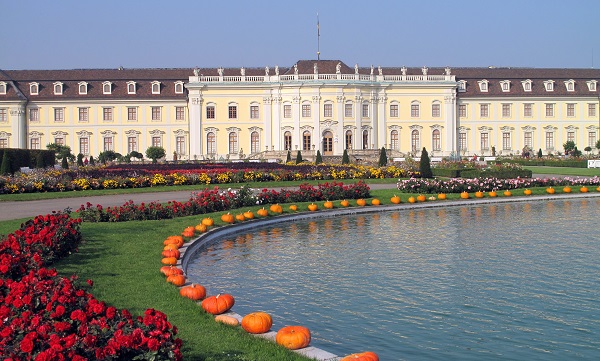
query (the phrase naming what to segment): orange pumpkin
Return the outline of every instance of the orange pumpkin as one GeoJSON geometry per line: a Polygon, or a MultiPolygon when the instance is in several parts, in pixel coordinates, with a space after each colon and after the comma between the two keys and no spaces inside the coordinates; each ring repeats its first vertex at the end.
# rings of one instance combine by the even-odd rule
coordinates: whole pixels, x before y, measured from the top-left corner
{"type": "Polygon", "coordinates": [[[271,316],[267,313],[263,312],[255,312],[247,315],[243,317],[241,324],[242,328],[249,333],[254,334],[260,334],[268,332],[272,326],[272,320],[271,316]]]}
{"type": "Polygon", "coordinates": [[[348,207],[350,205],[349,201],[348,201],[344,199],[344,201],[343,199],[340,203],[340,205],[343,207],[348,207]]]}
{"type": "Polygon", "coordinates": [[[362,199],[357,199],[356,202],[358,206],[364,206],[366,205],[366,201],[365,200],[361,198],[362,199]]]}
{"type": "Polygon", "coordinates": [[[195,230],[200,233],[203,233],[207,231],[207,226],[201,223],[195,226],[195,230]]]}
{"type": "Polygon", "coordinates": [[[270,211],[274,213],[281,213],[283,212],[282,207],[278,204],[274,204],[270,206],[270,211]]]}
{"type": "Polygon", "coordinates": [[[325,207],[323,208],[330,209],[334,208],[333,202],[329,201],[325,201],[323,206],[325,207]]]}
{"type": "Polygon", "coordinates": [[[201,223],[208,227],[213,226],[214,224],[214,220],[212,218],[208,217],[207,217],[203,219],[202,219],[201,223]]]}
{"type": "Polygon", "coordinates": [[[442,193],[438,194],[437,198],[440,200],[446,200],[447,198],[446,194],[445,193],[442,193]]]}
{"type": "Polygon", "coordinates": [[[375,206],[377,206],[381,204],[380,200],[376,198],[375,198],[371,200],[371,204],[375,206]]]}
{"type": "Polygon", "coordinates": [[[268,216],[268,212],[264,207],[260,209],[257,212],[258,215],[262,217],[264,217],[268,216]]]}
{"type": "Polygon", "coordinates": [[[162,258],[161,263],[167,265],[176,265],[177,263],[177,258],[173,257],[164,257],[166,258],[162,258]]]}
{"type": "Polygon", "coordinates": [[[468,192],[464,191],[460,194],[461,199],[468,199],[470,197],[468,192]]]}
{"type": "Polygon", "coordinates": [[[344,357],[339,361],[379,361],[379,359],[378,355],[373,352],[368,351],[368,352],[357,353],[353,354],[344,357]]]}
{"type": "Polygon", "coordinates": [[[276,335],[276,343],[285,347],[289,349],[294,350],[306,347],[310,344],[311,339],[311,335],[309,329],[303,326],[285,326],[278,331],[276,335]]]}
{"type": "Polygon", "coordinates": [[[479,191],[475,192],[475,197],[478,198],[482,198],[484,197],[484,193],[482,191],[479,191]]]}
{"type": "Polygon", "coordinates": [[[294,205],[290,205],[289,208],[291,211],[297,211],[298,208],[297,205],[293,204],[294,205]]]}
{"type": "Polygon", "coordinates": [[[246,220],[245,216],[241,213],[239,215],[238,213],[235,217],[236,220],[242,222],[246,220]]]}
{"type": "Polygon", "coordinates": [[[164,266],[160,268],[160,272],[164,275],[168,277],[169,275],[178,274],[183,275],[183,271],[180,269],[171,265],[167,265],[169,266],[164,266]]]}
{"type": "Polygon", "coordinates": [[[555,189],[551,187],[548,187],[546,190],[547,193],[550,194],[555,194],[555,189]]]}
{"type": "Polygon", "coordinates": [[[216,316],[215,317],[215,321],[218,322],[233,326],[238,326],[239,324],[239,322],[237,318],[231,316],[225,315],[218,315],[216,316]]]}
{"type": "Polygon", "coordinates": [[[195,227],[191,226],[190,227],[186,227],[182,233],[182,236],[187,237],[193,237],[195,234],[195,227]]]}
{"type": "Polygon", "coordinates": [[[391,203],[393,204],[397,204],[401,203],[401,200],[399,196],[395,195],[394,196],[390,198],[391,203]]]}
{"type": "Polygon", "coordinates": [[[600,186],[596,188],[596,191],[600,192],[600,186]]]}
{"type": "Polygon", "coordinates": [[[525,189],[524,191],[524,195],[528,196],[532,194],[532,191],[529,189],[525,189]]]}
{"type": "Polygon", "coordinates": [[[571,193],[572,191],[571,187],[570,186],[566,186],[563,188],[563,192],[566,193],[571,193]]]}
{"type": "Polygon", "coordinates": [[[243,213],[243,214],[246,219],[253,219],[254,217],[254,213],[251,211],[249,210],[243,213]]]}
{"type": "Polygon", "coordinates": [[[184,243],[183,237],[181,236],[169,236],[163,243],[164,245],[171,244],[175,244],[179,247],[178,248],[182,246],[184,243]]]}
{"type": "Polygon", "coordinates": [[[191,284],[193,285],[182,287],[180,290],[180,295],[187,298],[197,301],[203,299],[206,295],[206,291],[205,287],[202,286],[197,284],[191,284]]]}
{"type": "Polygon", "coordinates": [[[232,215],[228,212],[229,213],[224,214],[221,216],[221,220],[226,223],[230,223],[230,224],[234,223],[234,216],[232,215]]]}
{"type": "Polygon", "coordinates": [[[408,198],[408,202],[410,203],[414,203],[416,202],[416,198],[413,196],[412,196],[408,198]]]}
{"type": "Polygon", "coordinates": [[[308,210],[310,211],[314,211],[318,210],[318,206],[316,204],[312,203],[309,205],[308,206],[308,210]]]}
{"type": "Polygon", "coordinates": [[[176,286],[182,286],[184,285],[186,281],[186,277],[183,275],[177,274],[173,274],[175,275],[169,275],[166,280],[169,283],[171,283],[175,285],[176,286]]]}
{"type": "Polygon", "coordinates": [[[169,257],[173,257],[177,259],[181,258],[180,257],[180,253],[179,250],[175,249],[170,249],[168,250],[163,250],[162,255],[162,256],[167,258],[169,257]]]}
{"type": "Polygon", "coordinates": [[[487,194],[491,197],[497,197],[497,192],[495,191],[491,191],[487,194]]]}
{"type": "Polygon", "coordinates": [[[168,244],[164,246],[163,250],[171,250],[173,249],[177,250],[179,248],[177,244],[168,244]]]}
{"type": "Polygon", "coordinates": [[[233,306],[235,302],[233,296],[229,294],[219,294],[217,295],[208,297],[202,301],[201,305],[204,310],[208,313],[215,315],[221,314],[230,310],[233,306]]]}
{"type": "Polygon", "coordinates": [[[588,187],[584,186],[583,185],[580,189],[580,192],[583,193],[587,193],[588,191],[588,187]]]}
{"type": "Polygon", "coordinates": [[[421,202],[425,202],[426,201],[426,197],[424,195],[420,194],[421,195],[417,196],[417,201],[421,202]]]}
{"type": "Polygon", "coordinates": [[[510,190],[505,190],[503,193],[503,195],[507,197],[512,196],[512,194],[510,190]]]}

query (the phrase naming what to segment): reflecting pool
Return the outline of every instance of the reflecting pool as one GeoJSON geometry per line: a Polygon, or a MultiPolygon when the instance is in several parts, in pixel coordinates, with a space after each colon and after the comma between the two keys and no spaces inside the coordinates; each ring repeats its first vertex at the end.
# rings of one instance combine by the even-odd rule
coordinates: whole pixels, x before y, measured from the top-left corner
{"type": "Polygon", "coordinates": [[[325,218],[314,221],[294,222],[257,230],[213,243],[199,250],[187,271],[191,280],[204,285],[209,293],[230,292],[236,299],[235,311],[242,315],[259,310],[272,313],[275,331],[285,325],[298,324],[309,327],[314,335],[312,345],[340,355],[369,350],[377,352],[382,360],[549,360],[600,359],[600,237],[597,230],[600,201],[596,198],[414,210],[325,218]]]}

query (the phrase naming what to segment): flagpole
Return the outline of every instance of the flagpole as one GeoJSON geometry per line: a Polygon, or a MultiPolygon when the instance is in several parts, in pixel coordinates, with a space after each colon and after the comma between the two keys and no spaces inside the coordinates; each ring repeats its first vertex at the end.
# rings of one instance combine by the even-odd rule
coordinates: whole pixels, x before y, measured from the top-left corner
{"type": "Polygon", "coordinates": [[[320,59],[320,31],[319,16],[317,12],[317,32],[318,42],[317,57],[318,62],[320,59]]]}

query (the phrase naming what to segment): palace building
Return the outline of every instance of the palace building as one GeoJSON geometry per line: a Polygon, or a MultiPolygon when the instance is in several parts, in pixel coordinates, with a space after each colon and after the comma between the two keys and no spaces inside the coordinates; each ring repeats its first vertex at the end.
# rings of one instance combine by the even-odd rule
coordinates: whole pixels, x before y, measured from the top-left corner
{"type": "Polygon", "coordinates": [[[240,68],[22,70],[0,70],[0,147],[42,149],[52,142],[70,146],[73,153],[96,157],[102,151],[111,150],[124,155],[134,151],[142,153],[150,146],[161,146],[167,151],[167,159],[199,160],[208,159],[253,159],[285,156],[288,151],[338,156],[346,149],[353,154],[387,148],[395,158],[410,155],[418,156],[424,146],[433,156],[472,155],[513,155],[528,149],[546,154],[559,152],[566,141],[572,140],[581,151],[588,146],[595,149],[600,125],[599,69],[463,68],[351,67],[338,60],[302,60],[290,67],[240,68]]]}

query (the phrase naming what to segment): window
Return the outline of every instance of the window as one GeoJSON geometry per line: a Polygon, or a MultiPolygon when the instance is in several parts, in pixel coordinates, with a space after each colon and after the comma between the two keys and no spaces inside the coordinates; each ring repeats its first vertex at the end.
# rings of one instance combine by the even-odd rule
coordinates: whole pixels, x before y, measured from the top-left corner
{"type": "Polygon", "coordinates": [[[238,137],[237,133],[233,132],[230,132],[229,135],[229,154],[239,153],[238,152],[238,137]]]}
{"type": "Polygon", "coordinates": [[[127,139],[128,143],[128,149],[127,147],[128,153],[128,154],[132,152],[133,151],[137,151],[137,137],[133,136],[129,136],[127,139]]]}
{"type": "Polygon", "coordinates": [[[284,118],[291,118],[292,116],[292,108],[290,104],[285,104],[284,107],[284,118]]]}
{"type": "Polygon", "coordinates": [[[254,130],[251,134],[251,153],[258,153],[260,150],[260,142],[259,133],[255,131],[254,130]]]}
{"type": "Polygon", "coordinates": [[[397,104],[391,104],[390,107],[390,117],[398,117],[399,115],[399,105],[397,104]]]}
{"type": "Polygon", "coordinates": [[[480,117],[485,118],[489,117],[489,104],[480,104],[480,117]]]}
{"type": "Polygon", "coordinates": [[[112,112],[113,110],[114,109],[106,107],[108,108],[103,108],[103,120],[106,121],[111,121],[113,120],[113,116],[112,112]]]}
{"type": "Polygon", "coordinates": [[[210,105],[212,106],[206,106],[206,118],[209,119],[215,119],[215,106],[210,105]]]}
{"type": "Polygon", "coordinates": [[[417,104],[413,103],[412,105],[411,103],[411,117],[416,118],[420,116],[420,113],[419,104],[417,104]]]}
{"type": "Polygon", "coordinates": [[[466,132],[460,132],[458,135],[458,143],[459,151],[466,151],[467,149],[467,136],[466,132]]]}
{"type": "Polygon", "coordinates": [[[304,131],[303,134],[303,150],[310,150],[311,144],[311,133],[308,131],[304,131]]]}
{"type": "Polygon", "coordinates": [[[567,117],[574,117],[575,115],[575,104],[569,103],[571,104],[567,104],[567,117]]]}
{"type": "Polygon", "coordinates": [[[0,94],[5,95],[6,93],[6,83],[4,82],[0,82],[0,94]]]}
{"type": "Polygon", "coordinates": [[[369,134],[367,130],[363,130],[362,134],[363,142],[363,149],[369,149],[369,134]]]}
{"type": "Polygon", "coordinates": [[[546,112],[546,117],[553,117],[554,115],[554,104],[547,104],[549,103],[545,104],[546,112]]]}
{"type": "Polygon", "coordinates": [[[112,88],[112,83],[107,81],[105,82],[103,82],[103,94],[111,94],[112,88]]]}
{"type": "Polygon", "coordinates": [[[571,142],[575,142],[575,133],[571,131],[570,131],[568,132],[567,133],[567,141],[571,142]]]}
{"type": "Polygon", "coordinates": [[[504,117],[506,118],[511,116],[511,104],[502,104],[502,117],[504,117]]]}
{"type": "Polygon", "coordinates": [[[253,119],[259,119],[259,106],[257,105],[253,105],[251,106],[250,107],[250,118],[253,119]]]}
{"type": "Polygon", "coordinates": [[[128,82],[127,83],[127,93],[130,94],[135,94],[136,92],[136,83],[132,81],[128,82]]]}
{"type": "Polygon", "coordinates": [[[468,117],[467,116],[467,106],[466,104],[463,104],[459,105],[459,117],[464,118],[468,117]]]}
{"type": "Polygon", "coordinates": [[[362,107],[362,117],[364,118],[368,118],[370,117],[369,110],[369,104],[363,104],[362,107]]]}
{"type": "Polygon", "coordinates": [[[57,122],[64,122],[64,108],[54,108],[54,121],[57,122]]]}
{"type": "Polygon", "coordinates": [[[333,110],[333,105],[329,103],[325,103],[327,104],[324,104],[324,117],[329,118],[333,117],[333,113],[332,108],[333,110]]]}
{"type": "Polygon", "coordinates": [[[5,108],[0,108],[0,122],[7,122],[8,120],[8,110],[5,108]]]}
{"type": "Polygon", "coordinates": [[[84,155],[89,155],[89,138],[87,137],[83,137],[79,139],[79,152],[84,155]]]}
{"type": "Polygon", "coordinates": [[[552,132],[546,132],[545,136],[546,142],[546,149],[549,150],[553,150],[554,148],[554,133],[552,132]]]}
{"type": "Polygon", "coordinates": [[[487,92],[488,90],[488,82],[487,80],[483,80],[478,82],[479,86],[481,92],[487,92]]]}
{"type": "Polygon", "coordinates": [[[291,132],[287,131],[284,134],[284,150],[288,150],[288,151],[292,149],[292,137],[291,132]]]}
{"type": "Polygon", "coordinates": [[[439,104],[435,103],[437,104],[432,104],[432,117],[440,117],[440,104],[439,104]]]}
{"type": "Polygon", "coordinates": [[[185,108],[183,107],[177,107],[175,108],[176,116],[176,120],[185,120],[185,108]]]}
{"type": "Polygon", "coordinates": [[[532,104],[530,103],[526,103],[522,106],[524,106],[524,117],[532,117],[532,104]]]}
{"type": "Polygon", "coordinates": [[[55,95],[62,95],[63,93],[63,84],[60,82],[55,82],[54,84],[53,82],[54,94],[55,95]]]}
{"type": "Polygon", "coordinates": [[[596,136],[596,132],[588,132],[588,146],[592,148],[596,148],[596,142],[597,144],[596,136]]]}
{"type": "Polygon", "coordinates": [[[177,154],[181,155],[185,155],[186,153],[186,147],[185,136],[176,136],[176,150],[177,154]]]}
{"type": "Polygon", "coordinates": [[[345,149],[349,150],[352,149],[353,134],[351,130],[347,130],[345,133],[345,149]]]}
{"type": "Polygon", "coordinates": [[[432,149],[435,151],[440,151],[441,149],[441,141],[440,130],[438,129],[434,129],[432,133],[432,149]]]}
{"type": "Polygon", "coordinates": [[[505,150],[511,150],[511,134],[508,132],[503,132],[502,135],[502,149],[505,150]]]}
{"type": "Polygon", "coordinates": [[[586,81],[588,88],[588,90],[591,91],[596,91],[597,80],[596,82],[596,80],[586,81]]]}
{"type": "Polygon", "coordinates": [[[489,133],[481,133],[480,138],[480,146],[482,151],[490,149],[489,148],[489,133]]]}
{"type": "Polygon", "coordinates": [[[528,131],[524,132],[524,145],[530,149],[533,149],[533,144],[532,140],[533,138],[532,133],[533,132],[528,131]]]}
{"type": "Polygon", "coordinates": [[[566,90],[569,92],[573,92],[575,89],[574,90],[575,81],[572,79],[565,81],[566,90]]]}
{"type": "Polygon", "coordinates": [[[37,108],[31,108],[29,111],[29,118],[30,122],[38,122],[39,120],[39,109],[37,108]]]}
{"type": "Polygon", "coordinates": [[[30,149],[41,149],[40,146],[40,139],[39,137],[35,137],[30,139],[30,149]]]}
{"type": "Polygon", "coordinates": [[[183,82],[179,81],[177,82],[175,82],[175,93],[178,94],[183,94],[184,90],[184,86],[183,82]]]}
{"type": "Polygon", "coordinates": [[[531,92],[532,88],[532,81],[529,79],[526,80],[521,82],[523,87],[523,90],[526,92],[531,92]]]}
{"type": "Polygon", "coordinates": [[[80,82],[78,85],[79,93],[80,95],[84,95],[87,94],[87,88],[88,84],[85,82],[80,82]]]}
{"type": "Polygon", "coordinates": [[[509,80],[505,80],[500,82],[501,86],[502,93],[503,92],[509,92],[510,90],[510,82],[509,80]]]}
{"type": "Polygon", "coordinates": [[[351,103],[345,103],[344,112],[344,116],[349,118],[353,116],[353,104],[351,103]]]}
{"type": "Polygon", "coordinates": [[[113,141],[113,137],[104,137],[103,140],[103,150],[106,151],[112,151],[114,150],[113,141]]]}
{"type": "Polygon", "coordinates": [[[462,80],[458,82],[458,91],[461,92],[466,92],[466,88],[467,82],[463,80],[462,80]]]}
{"type": "Polygon", "coordinates": [[[228,115],[229,119],[237,119],[237,106],[235,105],[229,105],[228,108],[228,115]]]}
{"type": "Polygon", "coordinates": [[[415,153],[420,149],[420,140],[419,131],[415,129],[411,131],[411,150],[414,154],[415,153]]]}
{"type": "Polygon", "coordinates": [[[151,84],[151,90],[152,94],[160,94],[160,89],[161,85],[160,82],[157,81],[153,81],[151,84]]]}
{"type": "Polygon", "coordinates": [[[152,106],[154,107],[151,107],[151,119],[154,121],[160,121],[161,119],[161,107],[156,106],[152,106]]]}
{"type": "Polygon", "coordinates": [[[0,138],[0,148],[8,148],[8,139],[6,138],[0,138]]]}
{"type": "Polygon", "coordinates": [[[216,137],[214,132],[208,132],[207,135],[207,154],[212,154],[210,155],[216,154],[216,137]]]}
{"type": "Polygon", "coordinates": [[[591,117],[595,117],[596,115],[596,104],[592,103],[588,104],[588,116],[591,117]]]}
{"type": "Polygon", "coordinates": [[[83,108],[83,107],[78,109],[79,117],[79,122],[88,122],[89,120],[89,109],[87,108],[83,108]]]}
{"type": "Polygon", "coordinates": [[[65,142],[63,137],[61,136],[62,137],[57,137],[54,139],[54,143],[58,145],[65,145],[65,142]]]}
{"type": "Polygon", "coordinates": [[[302,104],[301,113],[302,111],[302,117],[310,117],[311,115],[311,105],[309,104],[302,104]]]}
{"type": "Polygon", "coordinates": [[[128,110],[128,121],[136,121],[137,119],[137,108],[133,107],[129,107],[128,110]]]}
{"type": "Polygon", "coordinates": [[[392,130],[390,133],[390,139],[391,143],[390,144],[390,148],[393,150],[399,150],[399,135],[398,130],[392,130]]]}
{"type": "Polygon", "coordinates": [[[546,81],[544,81],[544,86],[546,91],[553,91],[554,89],[554,81],[550,80],[546,81]]]}
{"type": "Polygon", "coordinates": [[[152,146],[155,147],[161,147],[161,137],[159,136],[153,136],[152,139],[152,146]]]}
{"type": "Polygon", "coordinates": [[[39,86],[38,83],[30,83],[30,95],[38,95],[39,90],[39,86]]]}

